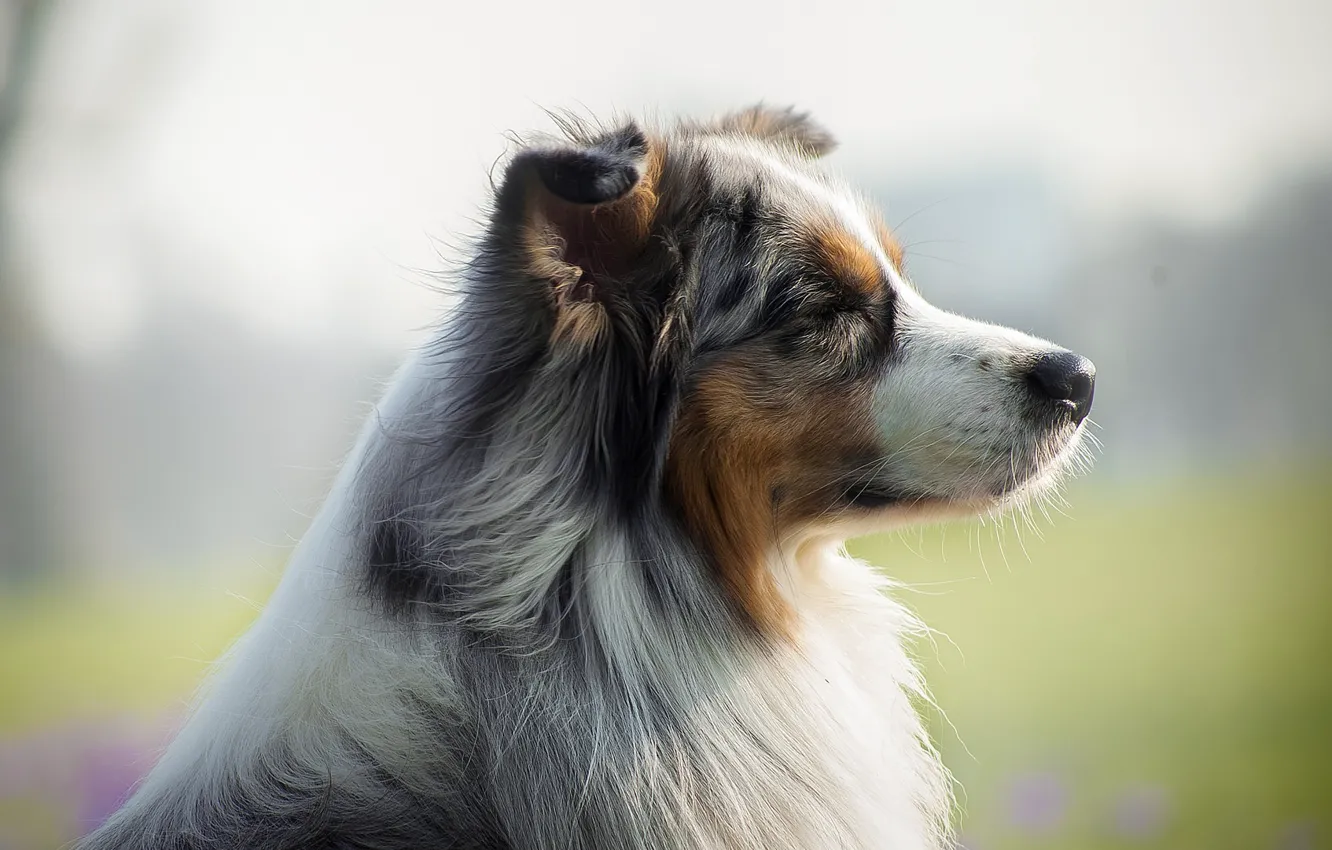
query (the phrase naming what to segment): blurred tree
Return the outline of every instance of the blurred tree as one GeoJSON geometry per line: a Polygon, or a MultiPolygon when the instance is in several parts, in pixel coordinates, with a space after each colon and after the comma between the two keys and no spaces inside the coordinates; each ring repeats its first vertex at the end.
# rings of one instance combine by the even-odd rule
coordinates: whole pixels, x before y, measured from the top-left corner
{"type": "Polygon", "coordinates": [[[0,23],[0,92],[0,581],[29,578],[54,565],[57,560],[50,491],[41,472],[40,412],[34,405],[32,388],[50,355],[37,333],[13,245],[13,217],[9,175],[14,152],[24,123],[34,71],[56,0],[8,0],[0,14],[8,18],[0,23]]]}

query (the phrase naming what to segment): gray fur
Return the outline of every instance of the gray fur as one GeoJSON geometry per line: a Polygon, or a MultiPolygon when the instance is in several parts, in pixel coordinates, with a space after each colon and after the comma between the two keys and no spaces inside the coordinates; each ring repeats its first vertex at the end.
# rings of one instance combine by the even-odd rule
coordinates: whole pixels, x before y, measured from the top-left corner
{"type": "MultiPolygon", "coordinates": [[[[709,556],[660,488],[672,423],[695,377],[728,350],[776,335],[801,349],[801,315],[826,294],[805,279],[794,223],[813,204],[831,216],[856,206],[806,160],[832,141],[789,111],[764,124],[777,139],[745,138],[752,116],[715,132],[684,126],[670,135],[653,238],[633,269],[591,282],[613,325],[610,336],[579,350],[551,346],[552,296],[516,266],[517,177],[500,187],[490,229],[460,277],[461,301],[435,342],[407,365],[382,402],[271,603],[202,697],[190,722],[127,806],[79,850],[288,850],[292,848],[437,850],[934,850],[948,845],[950,784],[913,708],[926,694],[904,646],[921,626],[883,593],[887,583],[836,547],[863,516],[830,501],[829,528],[799,541],[773,540],[772,564],[801,619],[802,641],[792,645],[759,631],[722,591],[709,556]]],[[[596,171],[595,133],[576,128],[570,143],[590,150],[568,161],[596,171]]],[[[890,387],[896,356],[886,345],[854,370],[879,370],[890,387]]],[[[642,148],[632,132],[621,130],[613,167],[641,173],[623,157],[642,148]]],[[[890,303],[875,318],[886,342],[896,318],[890,303]]],[[[542,177],[580,198],[566,171],[542,177]]],[[[912,333],[921,336],[926,309],[911,308],[912,333]]]]}

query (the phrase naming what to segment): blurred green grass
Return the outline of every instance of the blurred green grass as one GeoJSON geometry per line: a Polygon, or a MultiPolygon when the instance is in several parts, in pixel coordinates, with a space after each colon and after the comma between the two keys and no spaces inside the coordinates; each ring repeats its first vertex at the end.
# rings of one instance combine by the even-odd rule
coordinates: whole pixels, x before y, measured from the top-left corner
{"type": "MultiPolygon", "coordinates": [[[[918,649],[946,720],[932,716],[937,739],[963,789],[963,832],[976,850],[1042,847],[1305,848],[1303,828],[1326,842],[1332,808],[1332,556],[1327,520],[1332,513],[1332,478],[1321,470],[1300,475],[1236,476],[1119,490],[1075,490],[1065,515],[1022,532],[966,523],[867,538],[852,547],[907,585],[902,595],[942,637],[918,649]],[[1062,797],[1047,828],[1035,829],[1014,812],[1024,776],[1047,777],[1062,797]],[[1115,832],[1115,808],[1143,789],[1165,800],[1160,823],[1136,838],[1115,832]]],[[[70,720],[129,714],[153,718],[182,707],[210,663],[253,617],[275,579],[270,569],[232,576],[229,593],[209,583],[126,581],[60,586],[0,602],[0,739],[70,720]]]]}
{"type": "Polygon", "coordinates": [[[987,850],[1038,847],[1249,848],[1327,846],[1332,800],[1332,549],[1327,522],[1332,511],[1332,476],[1320,473],[1297,476],[1248,476],[1070,495],[1066,515],[1022,533],[960,525],[865,539],[852,548],[913,588],[905,595],[927,624],[945,635],[920,650],[933,692],[948,721],[934,717],[935,736],[963,789],[964,832],[987,850]],[[1032,771],[1057,776],[1069,800],[1063,822],[1043,837],[1015,827],[1009,800],[1015,776],[1032,771]],[[1118,801],[1134,789],[1159,789],[1169,804],[1158,834],[1133,841],[1115,834],[1111,821],[1118,801]],[[1314,829],[1320,844],[1300,844],[1297,836],[1306,829],[1314,829]]]}
{"type": "Polygon", "coordinates": [[[0,703],[0,736],[8,736],[59,722],[124,715],[154,718],[185,707],[197,684],[229,644],[250,624],[277,581],[272,570],[253,569],[237,575],[222,588],[214,581],[190,583],[181,577],[140,576],[114,581],[47,583],[32,592],[0,599],[0,680],[4,698],[0,703]]]}

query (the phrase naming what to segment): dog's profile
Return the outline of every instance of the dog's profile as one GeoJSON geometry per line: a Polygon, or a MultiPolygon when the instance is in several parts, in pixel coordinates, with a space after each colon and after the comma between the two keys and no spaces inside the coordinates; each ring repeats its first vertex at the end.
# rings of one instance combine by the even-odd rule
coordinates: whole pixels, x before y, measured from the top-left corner
{"type": "Polygon", "coordinates": [[[522,145],[503,170],[483,235],[458,278],[461,295],[434,341],[403,367],[364,432],[268,607],[207,688],[192,717],[126,805],[81,850],[446,850],[931,850],[949,845],[951,783],[915,712],[924,690],[907,652],[918,622],[885,594],[886,580],[841,550],[846,537],[912,522],[1002,509],[1047,488],[1077,453],[1095,379],[1090,361],[1022,333],[958,317],[930,306],[905,279],[900,247],[872,209],[815,164],[834,141],[801,113],[757,107],[708,123],[599,129],[569,124],[563,138],[522,145]]]}

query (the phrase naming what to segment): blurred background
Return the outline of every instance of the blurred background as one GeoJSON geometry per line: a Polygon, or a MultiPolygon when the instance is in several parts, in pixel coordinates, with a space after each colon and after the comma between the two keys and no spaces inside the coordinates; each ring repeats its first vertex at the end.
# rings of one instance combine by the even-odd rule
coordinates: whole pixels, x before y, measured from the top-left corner
{"type": "Polygon", "coordinates": [[[1094,471],[1038,522],[965,523],[858,542],[857,551],[883,565],[939,636],[919,649],[942,711],[929,719],[962,788],[961,830],[966,848],[1332,848],[1332,214],[1332,5],[1316,0],[917,2],[751,2],[451,4],[402,0],[5,0],[0,6],[0,849],[55,848],[100,821],[149,765],[211,661],[257,613],[385,378],[446,305],[424,285],[468,233],[508,131],[552,128],[541,108],[700,116],[761,100],[810,109],[843,143],[830,162],[879,199],[906,246],[911,275],[937,304],[1057,339],[1098,362],[1097,434],[1105,446],[1094,471]]]}

